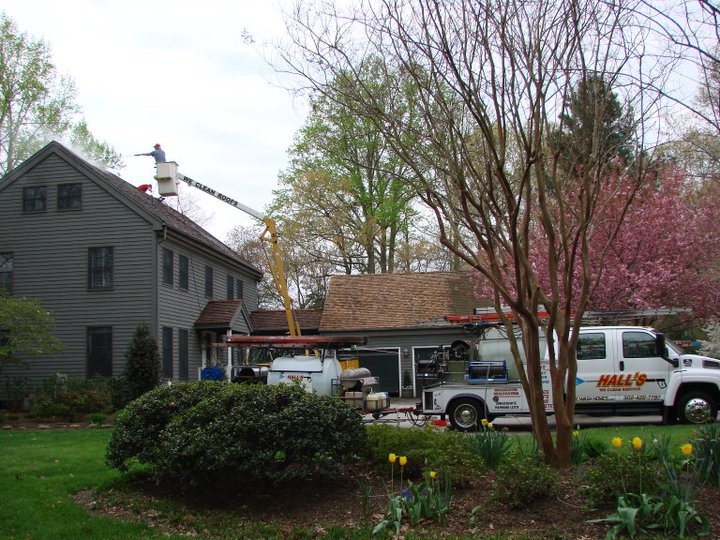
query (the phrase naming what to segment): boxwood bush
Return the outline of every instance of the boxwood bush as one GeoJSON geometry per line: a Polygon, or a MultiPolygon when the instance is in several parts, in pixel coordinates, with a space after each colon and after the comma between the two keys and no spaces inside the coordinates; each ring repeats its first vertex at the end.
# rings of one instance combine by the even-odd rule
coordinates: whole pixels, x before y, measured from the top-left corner
{"type": "Polygon", "coordinates": [[[515,452],[500,464],[497,470],[497,478],[493,486],[491,498],[513,509],[518,509],[532,506],[535,502],[547,499],[555,493],[557,486],[558,476],[548,465],[543,462],[541,454],[537,453],[525,454],[515,452]]]}
{"type": "Polygon", "coordinates": [[[595,459],[592,467],[587,470],[583,476],[584,484],[584,491],[587,497],[588,505],[592,507],[615,504],[619,496],[628,493],[645,493],[655,495],[660,494],[667,489],[659,462],[653,457],[642,451],[625,452],[621,451],[609,451],[595,459]]]}
{"type": "Polygon", "coordinates": [[[62,379],[55,377],[49,377],[40,382],[33,392],[28,392],[26,397],[30,408],[30,416],[37,418],[61,417],[72,421],[84,414],[98,412],[109,413],[117,409],[117,394],[122,391],[122,382],[117,379],[100,377],[85,379],[76,378],[62,379]]]}
{"type": "Polygon", "coordinates": [[[130,403],[115,416],[115,426],[106,453],[106,461],[109,465],[122,471],[126,470],[129,462],[136,460],[142,463],[153,464],[161,458],[161,436],[172,419],[181,414],[206,398],[210,398],[222,391],[223,383],[213,382],[200,382],[198,383],[183,383],[158,387],[130,403]]]}
{"type": "Polygon", "coordinates": [[[407,463],[404,469],[405,477],[417,480],[422,478],[425,471],[431,470],[447,473],[455,485],[463,485],[485,469],[482,459],[474,452],[472,440],[463,433],[449,431],[440,433],[429,429],[407,429],[396,426],[379,424],[367,426],[368,436],[369,457],[376,467],[389,470],[388,457],[390,453],[407,456],[407,463]]]}
{"type": "Polygon", "coordinates": [[[236,385],[212,382],[200,382],[175,385],[151,391],[130,404],[116,419],[116,427],[109,444],[107,454],[108,465],[124,470],[133,459],[150,465],[157,478],[177,481],[184,485],[194,485],[271,483],[276,484],[297,480],[336,476],[346,458],[366,450],[366,433],[360,416],[349,406],[340,400],[307,393],[298,385],[236,385]]]}

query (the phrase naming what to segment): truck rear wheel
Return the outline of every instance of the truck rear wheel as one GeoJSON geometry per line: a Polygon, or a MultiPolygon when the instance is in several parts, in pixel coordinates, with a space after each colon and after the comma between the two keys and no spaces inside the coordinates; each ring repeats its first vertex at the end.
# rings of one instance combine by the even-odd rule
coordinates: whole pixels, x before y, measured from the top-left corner
{"type": "Polygon", "coordinates": [[[677,414],[680,421],[684,423],[697,424],[715,420],[718,412],[718,406],[715,400],[708,393],[701,391],[691,391],[682,395],[678,403],[677,414]]]}
{"type": "Polygon", "coordinates": [[[457,430],[465,432],[475,431],[483,418],[486,418],[486,412],[484,404],[480,400],[469,398],[462,398],[453,402],[449,411],[449,417],[452,427],[457,430]]]}

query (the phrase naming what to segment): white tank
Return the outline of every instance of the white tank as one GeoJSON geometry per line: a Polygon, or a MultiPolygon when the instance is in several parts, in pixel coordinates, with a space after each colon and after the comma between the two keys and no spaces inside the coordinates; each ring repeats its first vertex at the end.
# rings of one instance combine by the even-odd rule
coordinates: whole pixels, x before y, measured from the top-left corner
{"type": "MultiPolygon", "coordinates": [[[[495,331],[494,336],[489,332],[487,338],[477,341],[477,360],[484,361],[491,361],[504,360],[508,371],[508,378],[511,380],[519,380],[519,375],[513,357],[508,339],[495,331]]],[[[540,350],[541,354],[541,358],[544,358],[546,349],[546,339],[541,334],[540,350]]],[[[520,338],[518,337],[518,345],[523,363],[525,359],[524,350],[520,338]]]]}
{"type": "Polygon", "coordinates": [[[331,396],[333,389],[333,381],[338,380],[342,370],[339,362],[334,358],[321,359],[316,356],[297,355],[290,357],[278,357],[272,362],[267,379],[268,384],[290,384],[298,382],[308,391],[320,395],[331,396]]]}

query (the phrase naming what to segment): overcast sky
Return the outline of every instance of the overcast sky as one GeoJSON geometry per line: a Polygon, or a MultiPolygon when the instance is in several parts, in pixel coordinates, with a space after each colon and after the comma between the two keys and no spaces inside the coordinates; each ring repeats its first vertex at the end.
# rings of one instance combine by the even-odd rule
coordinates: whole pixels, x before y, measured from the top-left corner
{"type": "MultiPolygon", "coordinates": [[[[3,0],[0,9],[16,22],[19,30],[46,41],[52,49],[52,56],[59,73],[73,77],[78,91],[77,101],[93,135],[114,147],[124,158],[126,166],[119,175],[135,185],[152,182],[154,169],[151,157],[131,157],[136,153],[151,151],[154,144],[161,143],[168,160],[177,161],[181,173],[210,186],[261,212],[272,199],[271,190],[277,186],[277,174],[287,165],[287,150],[306,115],[302,104],[277,85],[278,81],[258,50],[282,36],[281,4],[289,8],[288,0],[206,0],[199,2],[120,0],[3,0]],[[242,35],[244,29],[256,40],[249,45],[242,35]]],[[[222,241],[232,226],[252,224],[253,219],[197,190],[186,188],[213,218],[204,226],[222,241]]]]}

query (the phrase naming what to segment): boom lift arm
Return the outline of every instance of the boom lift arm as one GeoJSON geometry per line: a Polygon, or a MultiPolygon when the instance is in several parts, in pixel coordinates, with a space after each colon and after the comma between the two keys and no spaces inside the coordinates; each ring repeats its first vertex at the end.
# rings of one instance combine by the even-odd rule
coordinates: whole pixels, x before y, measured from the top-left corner
{"type": "Polygon", "coordinates": [[[175,185],[178,180],[185,182],[188,186],[196,188],[207,193],[237,209],[242,211],[261,221],[266,226],[259,239],[270,244],[272,255],[269,260],[269,268],[276,290],[282,299],[290,336],[301,336],[300,326],[294,315],[292,301],[288,291],[287,280],[283,263],[276,223],[272,217],[265,215],[243,204],[238,201],[219,192],[210,187],[192,179],[177,171],[177,164],[173,162],[157,163],[157,175],[159,194],[163,196],[178,195],[175,191],[175,185]]]}
{"type": "Polygon", "coordinates": [[[277,232],[275,219],[265,215],[262,219],[265,226],[264,232],[260,235],[260,239],[270,244],[272,253],[272,256],[269,261],[269,270],[272,276],[275,287],[282,299],[283,303],[289,330],[291,336],[301,336],[299,324],[294,315],[292,300],[289,294],[279,242],[279,236],[277,232]]]}

